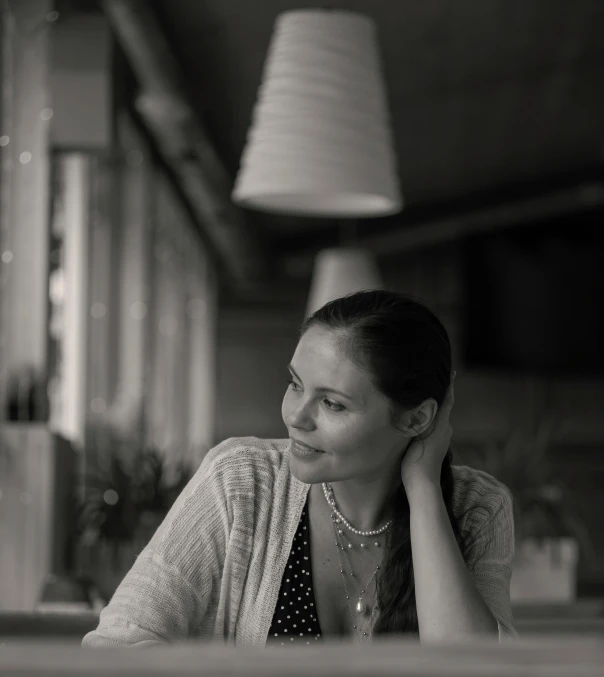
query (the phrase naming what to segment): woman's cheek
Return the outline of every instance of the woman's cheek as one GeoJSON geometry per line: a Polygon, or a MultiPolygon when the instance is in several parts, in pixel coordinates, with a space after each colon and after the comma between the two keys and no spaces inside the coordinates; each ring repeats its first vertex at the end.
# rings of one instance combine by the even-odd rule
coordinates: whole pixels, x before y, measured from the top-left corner
{"type": "Polygon", "coordinates": [[[288,391],[286,391],[282,403],[281,410],[282,418],[287,427],[288,424],[287,421],[289,414],[291,410],[291,405],[288,391]]]}

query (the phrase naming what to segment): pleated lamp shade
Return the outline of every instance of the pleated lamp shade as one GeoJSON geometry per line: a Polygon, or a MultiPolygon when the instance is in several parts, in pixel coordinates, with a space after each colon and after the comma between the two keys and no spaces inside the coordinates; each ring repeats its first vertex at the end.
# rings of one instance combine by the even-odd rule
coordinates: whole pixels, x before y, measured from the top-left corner
{"type": "Polygon", "coordinates": [[[241,206],[275,213],[321,217],[374,217],[397,213],[402,207],[386,93],[378,51],[375,26],[369,18],[351,12],[310,9],[285,12],[278,17],[264,67],[263,76],[232,196],[234,201],[241,206]]]}
{"type": "Polygon", "coordinates": [[[350,247],[341,247],[322,250],[316,256],[305,318],[310,315],[328,302],[332,300],[360,290],[383,288],[381,279],[377,264],[371,252],[362,249],[350,247]]]}

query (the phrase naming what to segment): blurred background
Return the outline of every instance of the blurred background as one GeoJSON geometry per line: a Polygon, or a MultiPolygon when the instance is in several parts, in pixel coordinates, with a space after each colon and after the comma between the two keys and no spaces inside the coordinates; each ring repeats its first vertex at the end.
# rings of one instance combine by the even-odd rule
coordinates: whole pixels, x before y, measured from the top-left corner
{"type": "Polygon", "coordinates": [[[332,78],[326,90],[310,87],[302,106],[318,117],[332,90],[353,103],[341,127],[312,127],[300,145],[284,143],[300,161],[292,175],[303,183],[313,174],[313,142],[345,159],[315,173],[348,172],[358,184],[397,169],[386,206],[377,210],[318,208],[309,196],[294,206],[253,203],[255,183],[238,173],[242,167],[267,179],[250,145],[261,136],[262,112],[253,106],[269,88],[264,66],[278,16],[301,7],[292,0],[105,0],[1,0],[0,211],[0,634],[84,635],[208,449],[229,436],[285,437],[280,407],[300,323],[319,298],[376,284],[413,295],[434,310],[450,332],[457,375],[453,417],[455,461],[486,469],[507,484],[515,498],[517,555],[511,589],[518,629],[522,632],[603,632],[604,624],[604,261],[600,235],[604,222],[604,7],[600,0],[407,0],[336,0],[328,8],[362,13],[373,21],[385,100],[383,164],[366,141],[377,128],[366,121],[373,85],[361,88],[336,53],[362,58],[365,42],[347,44],[344,30],[317,65],[332,78]]]}

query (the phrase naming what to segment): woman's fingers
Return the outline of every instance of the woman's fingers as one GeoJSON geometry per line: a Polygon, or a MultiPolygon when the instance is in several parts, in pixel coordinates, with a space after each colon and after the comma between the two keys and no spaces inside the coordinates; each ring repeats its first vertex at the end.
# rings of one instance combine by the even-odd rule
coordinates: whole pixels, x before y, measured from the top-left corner
{"type": "Polygon", "coordinates": [[[449,424],[449,416],[451,412],[452,408],[454,404],[454,385],[452,381],[447,390],[443,404],[439,409],[437,413],[437,422],[444,426],[449,424]]]}

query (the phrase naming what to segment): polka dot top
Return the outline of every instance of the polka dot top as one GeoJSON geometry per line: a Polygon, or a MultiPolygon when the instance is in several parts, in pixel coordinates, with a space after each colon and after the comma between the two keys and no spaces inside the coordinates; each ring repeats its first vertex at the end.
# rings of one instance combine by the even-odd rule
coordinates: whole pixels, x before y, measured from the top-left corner
{"type": "Polygon", "coordinates": [[[319,622],[317,617],[313,590],[310,553],[309,522],[306,504],[303,509],[296,533],[293,540],[292,549],[287,562],[281,584],[276,607],[267,638],[267,646],[301,645],[312,645],[323,641],[319,622]]]}

